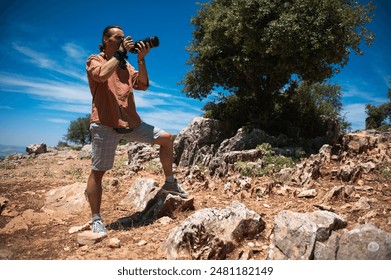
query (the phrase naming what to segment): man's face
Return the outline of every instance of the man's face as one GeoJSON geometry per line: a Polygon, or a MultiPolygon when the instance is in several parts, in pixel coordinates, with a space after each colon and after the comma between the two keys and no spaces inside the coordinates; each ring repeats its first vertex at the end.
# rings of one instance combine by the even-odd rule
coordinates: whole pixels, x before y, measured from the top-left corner
{"type": "Polygon", "coordinates": [[[116,50],[118,49],[121,42],[124,38],[124,34],[122,30],[117,28],[112,28],[110,31],[110,35],[105,40],[106,50],[116,50]]]}

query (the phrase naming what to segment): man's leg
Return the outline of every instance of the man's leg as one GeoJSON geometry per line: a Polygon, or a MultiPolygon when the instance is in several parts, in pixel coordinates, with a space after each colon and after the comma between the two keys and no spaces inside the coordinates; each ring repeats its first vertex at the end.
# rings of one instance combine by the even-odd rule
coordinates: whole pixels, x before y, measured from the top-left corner
{"type": "Polygon", "coordinates": [[[173,135],[167,132],[164,132],[160,134],[160,135],[154,142],[154,144],[160,145],[160,148],[159,155],[163,170],[166,179],[172,176],[173,176],[173,172],[172,168],[173,162],[173,135]]]}
{"type": "Polygon", "coordinates": [[[99,234],[106,235],[107,231],[102,219],[100,215],[100,209],[102,198],[102,179],[105,171],[97,171],[91,170],[91,172],[87,182],[87,187],[86,191],[90,206],[92,215],[92,231],[99,234]]]}
{"type": "Polygon", "coordinates": [[[88,178],[86,191],[91,210],[92,215],[96,214],[100,214],[100,209],[102,197],[102,179],[105,172],[106,171],[99,171],[91,170],[91,172],[88,178]]]}
{"type": "Polygon", "coordinates": [[[173,176],[173,135],[167,132],[162,132],[159,136],[153,143],[160,145],[160,149],[159,153],[160,159],[165,177],[166,178],[165,183],[162,188],[164,190],[172,194],[178,195],[185,198],[189,195],[181,186],[173,176]]]}

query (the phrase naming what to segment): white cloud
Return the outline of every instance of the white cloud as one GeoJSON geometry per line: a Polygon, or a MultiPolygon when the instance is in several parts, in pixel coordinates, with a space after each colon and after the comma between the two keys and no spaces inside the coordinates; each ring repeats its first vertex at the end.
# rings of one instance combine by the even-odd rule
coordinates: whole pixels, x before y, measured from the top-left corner
{"type": "MultiPolygon", "coordinates": [[[[20,45],[14,42],[12,45],[14,49],[18,51],[23,54],[29,58],[29,62],[35,65],[40,68],[46,69],[63,75],[87,82],[87,78],[84,72],[72,69],[73,66],[64,67],[64,62],[58,60],[51,57],[47,57],[44,53],[20,45]]],[[[64,45],[64,49],[69,57],[76,56],[77,49],[81,50],[81,48],[71,43],[64,45]]],[[[79,69],[80,67],[76,68],[79,69]]]]}
{"type": "Polygon", "coordinates": [[[61,101],[63,102],[89,104],[91,101],[91,95],[88,86],[85,84],[74,83],[61,81],[57,81],[45,79],[35,79],[31,77],[21,76],[8,73],[0,72],[0,89],[4,91],[17,92],[33,95],[41,99],[55,101],[61,101]]]}
{"type": "Polygon", "coordinates": [[[173,91],[171,90],[177,91],[177,89],[175,88],[170,88],[159,84],[151,80],[148,82],[150,82],[150,86],[160,89],[167,90],[173,91]]]}
{"type": "Polygon", "coordinates": [[[85,63],[85,59],[87,56],[87,54],[85,50],[81,47],[74,43],[66,43],[62,48],[66,53],[68,57],[72,58],[76,60],[80,63],[85,63]]]}
{"type": "Polygon", "coordinates": [[[380,96],[373,93],[370,89],[366,90],[365,88],[370,86],[365,86],[361,85],[360,87],[356,84],[345,83],[342,87],[343,87],[343,91],[345,99],[346,98],[356,98],[354,99],[360,98],[367,101],[367,103],[379,104],[387,102],[386,93],[384,93],[384,96],[380,96]]]}
{"type": "Polygon", "coordinates": [[[346,116],[347,121],[351,123],[352,125],[351,127],[353,131],[356,130],[364,129],[365,127],[365,120],[367,116],[365,112],[365,104],[359,103],[355,103],[357,104],[353,104],[345,105],[343,109],[342,114],[346,116]]]}
{"type": "Polygon", "coordinates": [[[87,114],[91,112],[91,106],[90,104],[86,105],[72,104],[67,104],[61,103],[57,104],[49,103],[51,104],[43,105],[42,104],[41,108],[49,110],[52,110],[61,111],[74,113],[87,114]]]}
{"type": "Polygon", "coordinates": [[[201,115],[194,111],[192,112],[185,110],[181,110],[158,110],[144,114],[140,113],[141,116],[144,121],[150,124],[172,133],[175,134],[179,133],[182,129],[188,126],[191,120],[195,117],[201,115]]]}
{"type": "Polygon", "coordinates": [[[52,69],[55,64],[54,61],[48,58],[43,54],[26,47],[22,46],[17,45],[19,44],[13,43],[12,45],[14,49],[18,51],[23,54],[29,58],[30,58],[30,62],[42,68],[47,68],[52,69]]]}
{"type": "Polygon", "coordinates": [[[9,106],[0,106],[0,109],[11,110],[15,109],[9,106]]]}
{"type": "Polygon", "coordinates": [[[53,123],[69,123],[69,120],[54,118],[50,118],[46,120],[53,123]]]}

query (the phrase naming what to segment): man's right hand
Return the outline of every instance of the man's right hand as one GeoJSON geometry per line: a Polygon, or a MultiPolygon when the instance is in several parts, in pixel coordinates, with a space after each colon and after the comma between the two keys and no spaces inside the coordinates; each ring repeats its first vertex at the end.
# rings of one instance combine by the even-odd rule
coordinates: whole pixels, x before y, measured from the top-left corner
{"type": "Polygon", "coordinates": [[[119,50],[124,51],[128,51],[134,48],[135,46],[135,44],[131,36],[127,36],[121,43],[119,49],[119,50]]]}

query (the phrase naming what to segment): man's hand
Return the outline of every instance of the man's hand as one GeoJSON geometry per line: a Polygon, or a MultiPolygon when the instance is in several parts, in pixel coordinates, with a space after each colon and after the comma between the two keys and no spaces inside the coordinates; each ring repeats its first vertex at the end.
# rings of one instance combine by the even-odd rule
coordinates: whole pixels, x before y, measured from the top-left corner
{"type": "Polygon", "coordinates": [[[149,43],[144,44],[144,43],[145,42],[141,41],[137,44],[136,48],[138,51],[138,61],[142,61],[144,58],[149,52],[151,48],[150,49],[149,43]]]}
{"type": "Polygon", "coordinates": [[[129,51],[135,47],[135,44],[131,36],[127,36],[121,43],[119,47],[119,50],[124,51],[129,51]]]}

